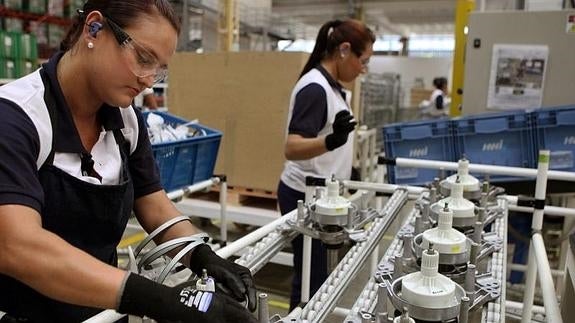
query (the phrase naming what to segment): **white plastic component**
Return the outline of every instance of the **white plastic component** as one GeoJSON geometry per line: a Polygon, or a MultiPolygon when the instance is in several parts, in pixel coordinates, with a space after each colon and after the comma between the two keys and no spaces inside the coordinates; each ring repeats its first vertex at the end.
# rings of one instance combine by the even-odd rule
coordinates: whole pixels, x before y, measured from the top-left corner
{"type": "Polygon", "coordinates": [[[202,277],[196,281],[196,289],[200,291],[215,292],[215,282],[213,278],[208,276],[206,270],[204,269],[202,273],[202,277]]]}
{"type": "Polygon", "coordinates": [[[351,206],[351,202],[343,197],[339,196],[339,181],[332,179],[326,181],[327,191],[327,195],[319,199],[315,202],[315,212],[319,214],[326,215],[340,216],[348,214],[348,210],[351,206]]]}
{"type": "Polygon", "coordinates": [[[445,180],[453,190],[453,184],[457,182],[458,177],[460,182],[463,186],[463,190],[466,192],[473,191],[477,191],[481,189],[479,180],[469,174],[469,160],[463,158],[458,161],[458,170],[457,174],[452,175],[445,179],[445,180]]]}
{"type": "Polygon", "coordinates": [[[410,304],[425,308],[436,309],[446,308],[454,306],[458,304],[455,291],[455,282],[446,277],[438,272],[439,253],[434,250],[424,250],[422,254],[421,271],[406,275],[402,280],[402,298],[410,304]]]}
{"type": "Polygon", "coordinates": [[[422,241],[422,248],[428,248],[430,243],[432,243],[434,249],[443,254],[459,254],[467,251],[467,239],[464,234],[452,228],[453,214],[449,207],[440,208],[438,215],[438,226],[423,232],[422,241]]]}
{"type": "Polygon", "coordinates": [[[456,181],[452,184],[451,189],[451,195],[435,203],[432,207],[432,209],[443,209],[443,206],[447,203],[450,209],[453,213],[453,217],[458,218],[470,218],[475,216],[475,206],[472,202],[468,200],[463,197],[463,184],[456,181]]]}
{"type": "Polygon", "coordinates": [[[415,323],[415,320],[409,317],[404,317],[404,315],[402,315],[395,318],[394,319],[393,323],[415,323]]]}

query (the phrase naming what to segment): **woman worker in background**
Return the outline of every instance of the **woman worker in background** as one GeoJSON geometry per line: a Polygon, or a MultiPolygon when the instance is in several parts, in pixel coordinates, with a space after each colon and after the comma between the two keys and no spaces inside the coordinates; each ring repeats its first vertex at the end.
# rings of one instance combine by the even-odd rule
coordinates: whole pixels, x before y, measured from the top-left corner
{"type": "Polygon", "coordinates": [[[433,79],[433,84],[435,88],[431,94],[429,99],[423,107],[422,116],[429,118],[440,118],[449,115],[449,108],[451,100],[447,96],[447,89],[448,83],[447,78],[443,77],[437,77],[433,79]]]}
{"type": "MultiPolygon", "coordinates": [[[[285,153],[286,161],[278,188],[278,203],[282,214],[286,214],[297,208],[297,201],[305,199],[305,177],[310,176],[329,178],[333,175],[341,180],[350,178],[352,168],[353,146],[353,131],[356,124],[349,105],[350,99],[339,81],[352,82],[362,73],[366,72],[369,60],[373,52],[374,33],[361,22],[354,20],[334,20],[324,24],[319,31],[313,51],[300,75],[299,79],[292,92],[288,114],[287,137],[285,145],[285,153]]],[[[325,247],[320,241],[314,240],[312,249],[311,296],[317,291],[327,277],[327,259],[325,247]]],[[[294,273],[290,305],[291,310],[300,303],[301,291],[303,237],[299,235],[292,243],[294,255],[294,273]]]]}
{"type": "MultiPolygon", "coordinates": [[[[132,210],[146,231],[150,232],[180,214],[162,189],[142,115],[129,105],[137,94],[165,77],[167,62],[175,51],[179,24],[168,0],[88,0],[57,53],[37,71],[0,88],[0,235],[0,311],[8,313],[2,320],[23,322],[80,322],[105,309],[115,309],[119,312],[178,322],[256,322],[250,313],[231,298],[219,293],[199,292],[192,288],[164,286],[138,275],[118,269],[116,249],[132,210]]],[[[251,310],[255,310],[255,291],[249,270],[219,257],[205,244],[199,244],[182,261],[197,274],[203,269],[229,289],[236,300],[248,298],[251,310]]],[[[199,231],[188,221],[181,221],[157,238],[157,244],[174,238],[193,235],[199,231]]]]}

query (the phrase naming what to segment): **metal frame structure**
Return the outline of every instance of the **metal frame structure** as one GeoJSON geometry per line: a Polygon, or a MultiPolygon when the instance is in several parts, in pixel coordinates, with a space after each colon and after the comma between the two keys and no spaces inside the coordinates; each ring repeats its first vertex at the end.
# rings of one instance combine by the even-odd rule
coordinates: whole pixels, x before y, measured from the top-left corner
{"type": "MultiPolygon", "coordinates": [[[[374,277],[368,281],[351,310],[335,307],[347,285],[352,282],[360,267],[370,259],[372,263],[372,273],[382,269],[382,264],[390,259],[400,251],[404,241],[399,236],[392,242],[383,258],[374,260],[373,254],[379,241],[406,201],[420,196],[427,190],[419,187],[403,187],[395,185],[349,181],[345,181],[341,183],[344,188],[365,190],[353,196],[354,202],[361,201],[361,196],[371,196],[367,192],[384,192],[391,195],[386,205],[381,205],[371,225],[364,233],[364,239],[356,244],[337,265],[320,290],[308,300],[305,307],[294,310],[286,317],[282,318],[275,316],[269,320],[265,295],[260,296],[261,301],[260,312],[264,314],[259,322],[323,322],[329,313],[338,313],[346,318],[343,322],[376,322],[378,310],[381,306],[377,301],[378,297],[384,298],[383,290],[389,290],[389,286],[377,282],[374,277]]],[[[294,225],[302,216],[302,210],[297,210],[276,219],[253,232],[218,250],[218,254],[225,258],[244,250],[237,262],[249,268],[254,274],[275,254],[297,234],[294,225]]],[[[545,288],[543,294],[546,314],[549,322],[561,322],[550,269],[545,254],[544,244],[539,233],[534,233],[532,243],[532,255],[538,259],[528,266],[528,275],[538,274],[545,288]],[[540,269],[536,273],[532,268],[536,266],[540,269]]],[[[507,304],[515,309],[522,305],[505,301],[505,284],[500,284],[500,297],[487,301],[481,312],[481,322],[500,322],[504,320],[507,304]]],[[[487,268],[492,274],[494,279],[501,282],[505,280],[506,270],[506,249],[504,243],[502,248],[493,252],[488,262],[487,268]]],[[[494,230],[502,239],[506,239],[507,226],[506,211],[513,208],[518,198],[511,196],[500,196],[497,201],[500,208],[504,211],[504,215],[496,218],[492,225],[494,230]]],[[[537,204],[537,221],[546,213],[574,216],[571,210],[537,204]]],[[[112,322],[120,317],[112,311],[108,311],[86,322],[112,322]]],[[[525,302],[523,312],[542,312],[541,307],[530,307],[529,302],[525,302]]],[[[414,209],[403,227],[413,226],[412,222],[420,210],[414,209]]],[[[444,163],[431,162],[424,167],[446,168],[444,163]]],[[[473,302],[464,298],[463,307],[473,307],[473,302]]],[[[471,165],[470,170],[479,167],[485,172],[485,165],[471,165]]],[[[533,176],[533,170],[525,170],[524,176],[533,176]]],[[[458,165],[452,162],[454,169],[458,165]]],[[[496,167],[495,171],[503,171],[496,167]]],[[[539,176],[543,181],[545,176],[539,176]]],[[[308,254],[304,252],[304,259],[308,254]]],[[[534,288],[527,290],[533,292],[534,288]]]]}

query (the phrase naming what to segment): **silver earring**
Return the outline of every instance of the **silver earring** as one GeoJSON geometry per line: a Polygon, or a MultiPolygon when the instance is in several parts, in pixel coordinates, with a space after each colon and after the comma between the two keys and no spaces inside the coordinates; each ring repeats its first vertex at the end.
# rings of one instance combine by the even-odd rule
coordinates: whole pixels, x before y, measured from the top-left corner
{"type": "Polygon", "coordinates": [[[93,42],[88,42],[87,47],[90,49],[94,48],[94,46],[93,42]]]}

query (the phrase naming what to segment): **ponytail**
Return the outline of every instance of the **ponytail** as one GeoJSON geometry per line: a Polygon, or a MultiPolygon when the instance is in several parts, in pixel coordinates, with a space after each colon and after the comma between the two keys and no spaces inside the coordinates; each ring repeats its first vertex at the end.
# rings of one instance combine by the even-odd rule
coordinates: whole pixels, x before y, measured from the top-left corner
{"type": "Polygon", "coordinates": [[[313,51],[310,56],[299,77],[300,78],[311,70],[320,63],[325,56],[328,51],[327,49],[328,45],[328,39],[335,29],[343,23],[339,20],[333,20],[324,24],[320,29],[317,36],[313,51]]]}
{"type": "Polygon", "coordinates": [[[358,56],[361,56],[367,45],[375,43],[375,37],[372,31],[362,23],[356,20],[349,19],[344,21],[338,20],[333,20],[326,23],[319,30],[314,48],[306,64],[300,74],[300,78],[319,64],[323,59],[332,55],[342,42],[349,42],[351,46],[351,51],[358,56]]]}

